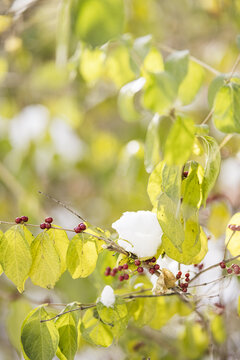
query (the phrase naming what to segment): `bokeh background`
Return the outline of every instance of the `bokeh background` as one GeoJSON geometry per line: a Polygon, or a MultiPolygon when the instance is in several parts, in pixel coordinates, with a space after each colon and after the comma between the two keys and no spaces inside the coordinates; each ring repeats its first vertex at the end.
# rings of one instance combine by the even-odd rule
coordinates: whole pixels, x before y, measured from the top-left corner
{"type": "MultiPolygon", "coordinates": [[[[57,224],[70,228],[78,224],[78,219],[55,203],[38,194],[38,190],[48,193],[73,208],[92,223],[111,230],[111,225],[124,211],[151,210],[146,188],[149,175],[144,168],[144,144],[147,126],[152,115],[141,109],[133,117],[128,116],[130,109],[122,106],[119,100],[119,90],[127,83],[139,77],[135,67],[136,59],[130,56],[129,47],[136,39],[150,34],[157,48],[166,45],[176,49],[189,49],[191,54],[223,73],[229,73],[239,52],[235,40],[240,31],[240,1],[234,0],[125,0],[124,35],[116,41],[99,49],[92,49],[80,41],[72,24],[78,13],[69,11],[69,1],[45,0],[1,0],[0,5],[0,205],[0,220],[13,221],[17,215],[28,215],[31,223],[38,224],[47,216],[52,216],[57,224]]],[[[26,293],[21,298],[3,274],[0,279],[0,359],[19,359],[13,345],[19,349],[18,334],[22,320],[29,311],[31,298],[37,304],[49,299],[68,302],[75,300],[86,302],[95,300],[104,282],[97,274],[102,265],[100,258],[97,271],[88,279],[72,280],[66,272],[57,285],[55,291],[46,291],[32,286],[29,280],[26,285],[26,293]]],[[[223,166],[214,194],[224,195],[226,200],[219,211],[225,222],[231,212],[240,208],[240,152],[239,137],[235,136],[222,150],[223,166]]],[[[206,71],[204,83],[194,103],[188,109],[197,122],[201,122],[209,111],[207,87],[215,75],[206,71]]],[[[108,350],[100,350],[92,355],[89,349],[78,357],[85,359],[112,359],[108,350]]],[[[114,359],[124,358],[120,349],[114,349],[114,359]]],[[[212,133],[220,142],[224,135],[212,129],[212,133]]],[[[211,226],[216,228],[216,221],[213,217],[211,226]]],[[[206,222],[208,212],[202,215],[206,222]]],[[[166,56],[164,49],[161,55],[166,56]]]]}

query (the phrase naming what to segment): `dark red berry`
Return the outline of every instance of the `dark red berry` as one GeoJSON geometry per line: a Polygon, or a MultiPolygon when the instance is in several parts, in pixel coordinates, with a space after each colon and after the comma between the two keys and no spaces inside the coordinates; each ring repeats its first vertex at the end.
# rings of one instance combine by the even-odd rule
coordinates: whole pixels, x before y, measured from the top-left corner
{"type": "Polygon", "coordinates": [[[105,276],[109,276],[110,274],[110,272],[106,271],[104,273],[105,276]]]}
{"type": "Polygon", "coordinates": [[[181,277],[178,273],[176,276],[176,279],[180,279],[181,277]]]}
{"type": "Polygon", "coordinates": [[[178,274],[181,278],[182,273],[180,270],[178,273],[178,274]]]}
{"type": "Polygon", "coordinates": [[[156,258],[154,256],[151,260],[152,263],[156,262],[156,258]]]}
{"type": "Polygon", "coordinates": [[[128,269],[128,264],[124,264],[123,267],[124,270],[128,269]]]}
{"type": "Polygon", "coordinates": [[[51,224],[47,223],[45,224],[46,228],[46,229],[50,229],[51,228],[51,224]]]}
{"type": "Polygon", "coordinates": [[[123,281],[124,280],[124,276],[122,275],[119,276],[119,281],[123,281]]]}
{"type": "Polygon", "coordinates": [[[124,274],[124,279],[127,280],[129,279],[129,275],[128,274],[124,274]]]}
{"type": "Polygon", "coordinates": [[[180,283],[180,285],[179,286],[183,289],[185,287],[184,284],[185,283],[180,283]]]}
{"type": "Polygon", "coordinates": [[[78,225],[81,231],[87,230],[86,229],[86,225],[83,223],[81,223],[78,225]]]}
{"type": "Polygon", "coordinates": [[[123,270],[123,266],[119,265],[118,267],[118,271],[122,271],[123,270]]]}
{"type": "Polygon", "coordinates": [[[106,271],[111,271],[111,267],[106,267],[106,271]]]}
{"type": "Polygon", "coordinates": [[[187,276],[185,279],[186,282],[189,282],[190,280],[189,276],[188,278],[187,276]]]}
{"type": "Polygon", "coordinates": [[[240,268],[237,264],[236,266],[234,266],[233,270],[235,274],[240,274],[240,268]]]}
{"type": "Polygon", "coordinates": [[[28,221],[28,217],[26,216],[22,216],[21,219],[23,222],[27,222],[28,221]]]}
{"type": "Polygon", "coordinates": [[[198,267],[199,270],[202,270],[204,266],[203,264],[199,264],[198,267]]]}
{"type": "Polygon", "coordinates": [[[228,274],[230,274],[234,271],[230,268],[228,268],[227,271],[228,274]]]}
{"type": "Polygon", "coordinates": [[[154,274],[155,272],[154,268],[150,268],[149,271],[151,274],[154,274]]]}
{"type": "Polygon", "coordinates": [[[53,222],[53,218],[51,217],[47,217],[45,220],[45,222],[51,224],[53,222]]]}
{"type": "Polygon", "coordinates": [[[46,225],[47,224],[44,223],[40,224],[40,228],[43,229],[47,228],[46,227],[46,225]]]}
{"type": "Polygon", "coordinates": [[[110,272],[110,274],[113,278],[116,274],[113,270],[110,272]]]}
{"type": "Polygon", "coordinates": [[[226,268],[226,265],[224,261],[220,262],[219,264],[222,269],[226,268]]]}
{"type": "Polygon", "coordinates": [[[139,266],[141,263],[142,262],[138,259],[137,258],[134,262],[136,266],[139,266]]]}
{"type": "Polygon", "coordinates": [[[113,268],[112,271],[116,274],[118,272],[118,268],[113,268]]]}
{"type": "Polygon", "coordinates": [[[194,264],[194,267],[198,267],[198,264],[194,264]]]}
{"type": "Polygon", "coordinates": [[[184,171],[183,173],[183,177],[185,177],[185,179],[188,175],[188,171],[184,171]]]}
{"type": "Polygon", "coordinates": [[[22,219],[19,217],[18,216],[15,220],[15,221],[17,224],[21,223],[22,219]]]}
{"type": "Polygon", "coordinates": [[[154,267],[155,270],[159,270],[160,269],[160,265],[159,264],[155,264],[154,267]]]}
{"type": "Polygon", "coordinates": [[[190,275],[191,274],[187,273],[185,275],[186,278],[190,277],[190,275]]]}
{"type": "Polygon", "coordinates": [[[77,225],[74,229],[74,230],[76,233],[80,233],[81,231],[81,230],[77,225]]]}
{"type": "Polygon", "coordinates": [[[137,270],[140,274],[141,273],[144,271],[143,267],[138,267],[137,270]]]}
{"type": "Polygon", "coordinates": [[[187,292],[187,288],[183,288],[182,290],[183,292],[187,292]]]}

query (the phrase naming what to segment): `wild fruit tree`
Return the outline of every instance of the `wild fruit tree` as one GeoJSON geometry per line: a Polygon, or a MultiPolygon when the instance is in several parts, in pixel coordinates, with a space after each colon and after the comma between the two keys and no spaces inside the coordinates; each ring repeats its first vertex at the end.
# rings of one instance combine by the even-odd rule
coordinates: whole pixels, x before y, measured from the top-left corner
{"type": "MultiPolygon", "coordinates": [[[[128,343],[131,359],[147,358],[156,359],[200,359],[207,355],[211,358],[219,358],[224,345],[231,340],[225,330],[228,319],[226,315],[226,304],[221,302],[221,292],[233,280],[236,284],[240,271],[240,213],[236,212],[227,223],[221,261],[214,261],[214,251],[210,252],[213,262],[210,266],[204,266],[204,259],[209,254],[208,243],[212,229],[201,220],[201,211],[215,200],[210,194],[215,185],[221,166],[221,149],[236,133],[240,133],[240,79],[236,71],[240,59],[239,55],[229,74],[222,74],[189,54],[187,50],[177,51],[157,43],[149,36],[134,39],[122,36],[124,13],[122,0],[103,0],[95,6],[99,6],[99,14],[90,21],[89,17],[92,11],[91,1],[73,2],[71,10],[64,5],[62,11],[70,14],[72,36],[81,41],[80,69],[84,78],[91,83],[103,74],[102,68],[118,64],[118,59],[128,59],[130,77],[126,74],[127,82],[112,75],[119,87],[117,106],[122,117],[129,122],[138,119],[146,113],[151,114],[151,121],[147,124],[144,154],[144,162],[149,178],[146,190],[152,205],[152,210],[127,211],[112,224],[113,231],[105,230],[91,223],[76,212],[68,208],[79,221],[75,228],[66,229],[54,223],[54,219],[49,216],[40,224],[30,224],[27,216],[16,217],[15,222],[0,221],[9,225],[8,230],[0,235],[0,268],[24,296],[24,283],[29,277],[33,284],[51,290],[65,271],[69,272],[73,279],[89,277],[94,271],[100,257],[102,267],[98,274],[107,284],[97,295],[94,303],[81,303],[77,300],[69,304],[44,303],[34,308],[23,321],[21,329],[21,350],[25,359],[36,360],[52,360],[55,355],[60,359],[73,360],[82,340],[95,346],[107,347],[117,342],[124,347],[126,329],[133,327],[136,334],[128,343]],[[209,115],[199,124],[186,108],[192,104],[203,83],[206,70],[212,72],[215,76],[208,89],[209,115]],[[171,343],[162,340],[157,330],[174,320],[181,332],[173,331],[171,343]],[[222,287],[216,295],[209,294],[208,285],[221,283],[222,287]],[[214,136],[216,129],[227,135],[220,145],[214,136]],[[205,279],[214,268],[222,273],[214,278],[205,279]],[[94,71],[85,73],[86,64],[91,64],[94,71]],[[211,117],[215,128],[210,130],[207,124],[211,117]],[[31,229],[36,227],[40,230],[37,236],[33,236],[31,229]],[[163,58],[161,51],[170,54],[163,58]],[[145,341],[143,350],[141,343],[143,337],[145,341]]],[[[240,316],[240,299],[237,307],[231,307],[235,317],[240,316]]],[[[225,348],[225,357],[229,350],[225,348]]],[[[53,199],[63,206],[60,201],[53,199]]],[[[235,320],[239,327],[239,320],[235,320]]]]}

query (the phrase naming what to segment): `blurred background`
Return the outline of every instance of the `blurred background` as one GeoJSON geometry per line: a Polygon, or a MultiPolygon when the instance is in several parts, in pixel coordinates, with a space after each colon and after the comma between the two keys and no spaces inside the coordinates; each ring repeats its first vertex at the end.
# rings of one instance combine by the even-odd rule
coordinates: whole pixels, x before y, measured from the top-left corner
{"type": "MultiPolygon", "coordinates": [[[[240,32],[240,2],[232,0],[125,0],[124,17],[123,35],[114,42],[95,48],[79,40],[78,31],[78,8],[80,1],[36,0],[1,0],[0,5],[0,211],[0,220],[13,221],[17,216],[28,215],[31,223],[39,224],[47,216],[52,216],[57,224],[70,228],[78,225],[78,219],[55,203],[38,194],[38,190],[48,193],[73,208],[92,223],[111,230],[111,225],[124,211],[151,210],[146,188],[149,175],[144,168],[144,144],[147,126],[152,115],[141,108],[138,98],[134,110],[119,99],[119,91],[127,83],[140,77],[137,68],[138,60],[128,49],[142,40],[144,36],[151,35],[156,48],[161,49],[162,44],[178,50],[189,49],[191,54],[223,73],[229,73],[238,54],[236,37],[240,32]]],[[[88,279],[72,280],[67,273],[63,275],[54,291],[46,291],[32,286],[29,280],[26,285],[26,295],[20,298],[12,284],[2,274],[0,282],[0,359],[19,359],[13,345],[19,350],[18,332],[22,321],[31,307],[29,299],[42,303],[48,298],[61,301],[94,301],[104,283],[97,270],[88,279]]],[[[222,150],[223,166],[214,194],[228,199],[216,209],[217,217],[220,213],[226,223],[232,210],[238,210],[240,202],[240,149],[239,136],[235,136],[222,150]]],[[[196,122],[201,122],[209,111],[207,96],[208,85],[216,75],[206,70],[203,87],[188,111],[193,115],[196,122]]],[[[80,355],[84,359],[112,359],[107,350],[102,350],[97,353],[80,355]]],[[[221,142],[223,135],[212,128],[212,134],[221,142]]],[[[123,359],[119,348],[115,353],[114,359],[123,359]]],[[[216,218],[212,217],[212,229],[216,228],[216,218]]],[[[97,3],[92,1],[93,14],[97,3]]],[[[215,237],[223,235],[219,230],[215,237]]],[[[167,54],[163,49],[162,54],[165,58],[167,54]]],[[[98,269],[102,266],[100,258],[98,269]]]]}

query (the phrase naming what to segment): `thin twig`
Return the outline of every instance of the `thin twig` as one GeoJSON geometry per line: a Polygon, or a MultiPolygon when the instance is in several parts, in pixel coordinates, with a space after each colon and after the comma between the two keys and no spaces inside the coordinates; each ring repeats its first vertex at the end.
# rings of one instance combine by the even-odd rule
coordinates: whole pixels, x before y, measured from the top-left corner
{"type": "Polygon", "coordinates": [[[212,280],[212,281],[199,284],[190,286],[187,287],[189,288],[193,288],[198,287],[205,286],[212,283],[217,282],[224,279],[225,278],[229,277],[234,275],[234,273],[230,274],[227,274],[217,279],[212,280]]]}
{"type": "Polygon", "coordinates": [[[225,244],[224,255],[224,259],[225,259],[227,252],[227,248],[232,238],[236,231],[233,231],[226,245],[225,244]]]}
{"type": "Polygon", "coordinates": [[[206,124],[211,117],[214,111],[214,109],[211,109],[211,110],[202,122],[201,125],[206,124]]]}
{"type": "Polygon", "coordinates": [[[228,79],[229,82],[233,76],[234,73],[238,66],[240,62],[240,56],[239,54],[232,68],[230,75],[228,79]]]}
{"type": "Polygon", "coordinates": [[[219,150],[224,146],[225,146],[227,142],[231,140],[231,138],[235,135],[233,134],[230,134],[226,135],[222,141],[219,146],[219,150]]]}
{"type": "Polygon", "coordinates": [[[68,313],[75,312],[73,311],[85,310],[96,306],[96,304],[89,304],[91,305],[79,306],[79,308],[69,310],[61,313],[53,317],[48,319],[40,320],[41,323],[53,320],[60,317],[60,316],[64,315],[68,313]]]}

